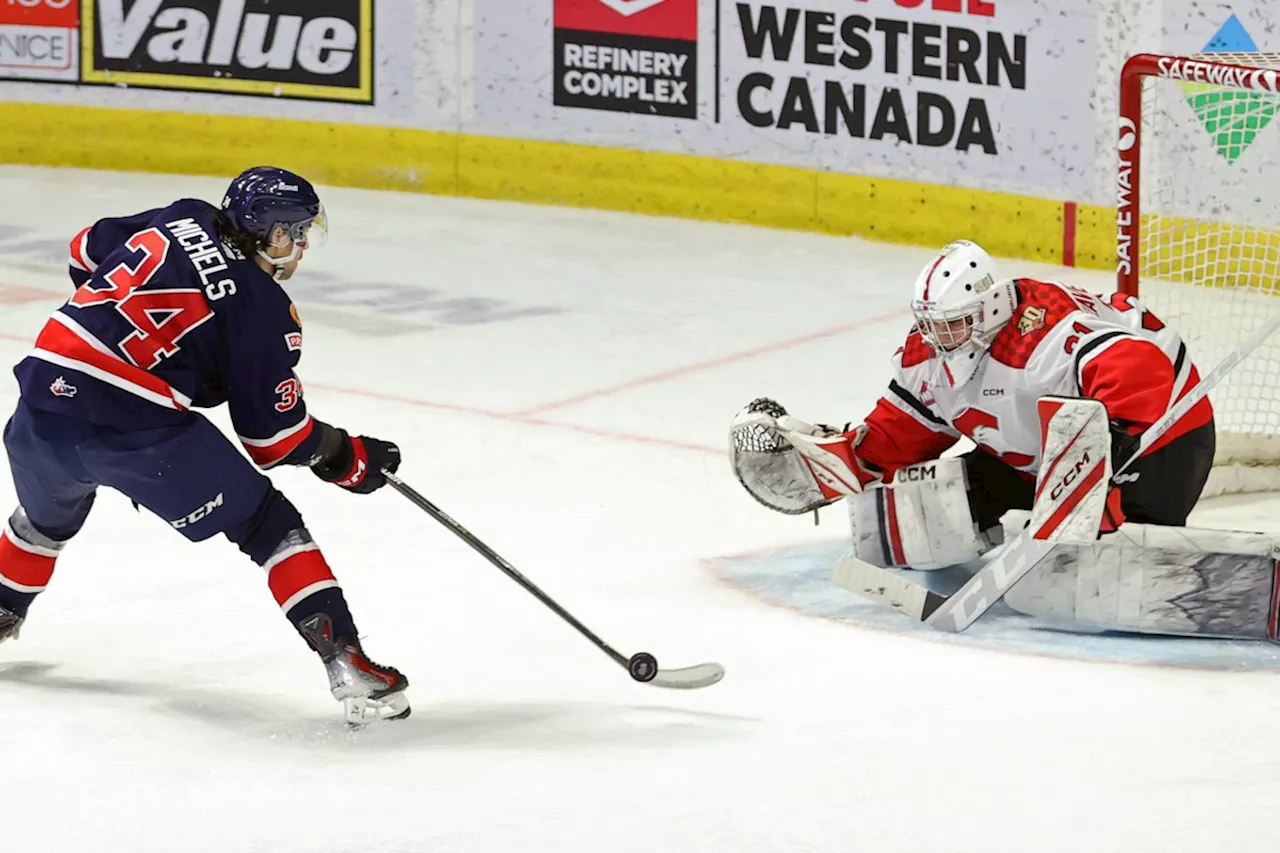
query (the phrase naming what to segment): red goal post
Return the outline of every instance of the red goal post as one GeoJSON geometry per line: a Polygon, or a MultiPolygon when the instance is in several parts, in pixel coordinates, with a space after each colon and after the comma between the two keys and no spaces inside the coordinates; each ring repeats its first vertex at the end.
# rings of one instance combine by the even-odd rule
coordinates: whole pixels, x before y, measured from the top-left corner
{"type": "MultiPolygon", "coordinates": [[[[1158,317],[1178,329],[1203,373],[1280,308],[1280,193],[1273,186],[1280,177],[1280,54],[1217,53],[1186,56],[1139,54],[1128,59],[1121,71],[1117,147],[1117,289],[1140,297],[1158,317]]],[[[1205,494],[1280,489],[1280,340],[1269,342],[1237,368],[1213,394],[1219,441],[1214,474],[1205,494]]]]}

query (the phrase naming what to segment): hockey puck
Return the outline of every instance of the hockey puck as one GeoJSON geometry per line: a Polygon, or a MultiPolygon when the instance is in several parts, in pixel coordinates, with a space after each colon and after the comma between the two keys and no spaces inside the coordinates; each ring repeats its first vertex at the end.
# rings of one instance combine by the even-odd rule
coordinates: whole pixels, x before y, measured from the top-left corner
{"type": "Polygon", "coordinates": [[[629,673],[634,680],[641,682],[649,682],[656,677],[658,670],[657,662],[654,656],[646,652],[638,652],[629,659],[628,666],[629,673]]]}

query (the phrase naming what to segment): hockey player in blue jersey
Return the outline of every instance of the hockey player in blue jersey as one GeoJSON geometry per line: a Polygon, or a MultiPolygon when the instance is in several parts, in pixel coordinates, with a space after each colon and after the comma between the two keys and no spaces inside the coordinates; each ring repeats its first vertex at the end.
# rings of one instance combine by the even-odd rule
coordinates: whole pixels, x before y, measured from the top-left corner
{"type": "Polygon", "coordinates": [[[117,490],[162,518],[193,542],[223,534],[266,571],[268,587],[286,616],[325,664],[334,697],[341,701],[350,722],[408,716],[405,676],[366,657],[342,590],[294,506],[259,470],[281,465],[307,465],[320,479],[360,494],[385,486],[384,469],[395,471],[401,458],[396,444],[348,434],[309,415],[295,370],[301,354],[302,332],[297,311],[279,282],[291,278],[307,250],[325,237],[327,222],[321,201],[307,180],[281,169],[258,166],[234,179],[220,207],[189,198],[129,217],[101,220],[72,239],[70,273],[77,290],[41,330],[32,353],[14,368],[22,395],[3,435],[19,503],[0,536],[0,641],[16,637],[32,602],[51,580],[60,551],[81,530],[101,485],[117,490]],[[225,404],[250,462],[197,409],[225,404]]]}

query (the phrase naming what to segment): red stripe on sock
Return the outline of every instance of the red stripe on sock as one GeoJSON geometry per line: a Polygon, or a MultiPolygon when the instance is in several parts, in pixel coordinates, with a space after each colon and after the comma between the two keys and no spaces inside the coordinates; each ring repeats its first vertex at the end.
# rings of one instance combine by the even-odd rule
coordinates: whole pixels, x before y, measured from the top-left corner
{"type": "Polygon", "coordinates": [[[278,605],[282,606],[291,598],[299,592],[315,583],[336,579],[319,550],[309,550],[294,555],[284,560],[272,568],[268,580],[269,586],[278,605]]]}
{"type": "Polygon", "coordinates": [[[31,553],[15,545],[9,538],[7,533],[0,533],[0,583],[7,582],[11,586],[42,588],[48,585],[54,570],[56,558],[31,553]]]}

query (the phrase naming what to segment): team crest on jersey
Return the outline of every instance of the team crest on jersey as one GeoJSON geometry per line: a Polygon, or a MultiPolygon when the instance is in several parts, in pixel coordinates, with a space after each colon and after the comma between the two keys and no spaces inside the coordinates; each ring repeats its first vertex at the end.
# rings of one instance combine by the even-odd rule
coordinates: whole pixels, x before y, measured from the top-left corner
{"type": "Polygon", "coordinates": [[[1044,328],[1047,311],[1045,309],[1030,305],[1027,305],[1023,310],[1022,314],[1018,321],[1017,326],[1020,333],[1025,335],[1038,330],[1044,328]]]}
{"type": "Polygon", "coordinates": [[[295,303],[291,303],[290,308],[290,313],[291,317],[297,326],[301,329],[302,325],[298,311],[295,303]]]}
{"type": "Polygon", "coordinates": [[[49,390],[56,396],[65,397],[74,397],[78,389],[74,386],[66,382],[64,378],[59,375],[51,385],[49,390]]]}
{"type": "Polygon", "coordinates": [[[302,332],[292,332],[286,333],[284,337],[287,348],[291,351],[300,351],[302,348],[302,332]]]}
{"type": "Polygon", "coordinates": [[[922,382],[918,395],[922,403],[923,403],[927,406],[932,406],[936,404],[936,400],[933,396],[929,388],[927,383],[922,382]]]}

